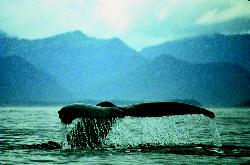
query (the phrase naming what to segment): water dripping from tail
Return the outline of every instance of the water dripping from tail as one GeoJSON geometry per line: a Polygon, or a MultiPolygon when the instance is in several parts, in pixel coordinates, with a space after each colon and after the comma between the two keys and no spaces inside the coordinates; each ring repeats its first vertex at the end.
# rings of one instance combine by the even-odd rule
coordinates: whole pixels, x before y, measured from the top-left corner
{"type": "Polygon", "coordinates": [[[118,119],[118,120],[113,126],[110,132],[104,140],[104,145],[107,147],[121,148],[143,146],[147,145],[152,146],[180,146],[198,144],[220,146],[221,144],[219,133],[216,126],[215,122],[209,118],[202,115],[182,115],[178,116],[151,117],[136,118],[128,117],[118,119]]]}
{"type": "Polygon", "coordinates": [[[83,118],[74,120],[72,124],[63,126],[63,148],[68,149],[81,148],[85,149],[87,148],[91,149],[102,148],[136,148],[140,146],[154,146],[158,147],[165,146],[183,146],[200,144],[205,145],[221,146],[220,136],[216,126],[216,123],[211,119],[202,115],[182,115],[178,116],[150,117],[131,117],[102,119],[95,119],[83,118]]]}
{"type": "Polygon", "coordinates": [[[63,138],[62,137],[63,145],[63,149],[73,149],[77,148],[88,149],[93,149],[102,148],[103,146],[103,138],[104,140],[111,129],[112,125],[116,122],[116,118],[101,119],[93,118],[95,119],[87,118],[80,118],[82,119],[77,119],[73,121],[73,123],[68,126],[62,123],[63,127],[63,131],[62,129],[63,135],[62,134],[63,138]]]}

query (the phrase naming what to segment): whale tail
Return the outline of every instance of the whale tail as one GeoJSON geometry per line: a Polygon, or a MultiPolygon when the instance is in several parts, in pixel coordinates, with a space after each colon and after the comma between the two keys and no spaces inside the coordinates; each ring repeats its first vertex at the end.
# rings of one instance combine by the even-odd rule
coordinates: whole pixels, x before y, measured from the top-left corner
{"type": "Polygon", "coordinates": [[[215,117],[214,113],[210,111],[200,107],[188,104],[175,102],[158,102],[144,103],[127,106],[119,107],[112,103],[107,101],[96,104],[96,106],[84,104],[77,104],[69,105],[65,107],[58,111],[59,117],[64,124],[70,124],[74,119],[79,118],[113,118],[129,116],[134,117],[154,117],[171,116],[176,115],[197,114],[201,114],[206,116],[210,118],[214,118],[215,117]]]}
{"type": "Polygon", "coordinates": [[[157,117],[178,115],[195,114],[201,114],[211,118],[215,117],[214,113],[203,108],[183,103],[171,102],[157,102],[137,104],[128,106],[119,107],[112,103],[107,101],[103,102],[99,102],[96,106],[84,104],[75,104],[64,107],[59,111],[58,110],[59,117],[64,124],[70,124],[73,120],[77,118],[82,118],[77,124],[71,131],[67,136],[67,140],[72,148],[95,148],[101,146],[102,139],[104,139],[110,131],[112,126],[116,121],[119,118],[127,116],[136,117],[157,117]]]}

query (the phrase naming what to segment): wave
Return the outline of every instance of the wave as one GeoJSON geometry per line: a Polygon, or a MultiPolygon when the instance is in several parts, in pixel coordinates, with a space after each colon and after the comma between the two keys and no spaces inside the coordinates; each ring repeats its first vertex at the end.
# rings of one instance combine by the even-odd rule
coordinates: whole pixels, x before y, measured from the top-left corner
{"type": "MultiPolygon", "coordinates": [[[[196,155],[213,156],[234,157],[250,157],[250,147],[248,146],[225,145],[219,146],[200,144],[179,145],[175,145],[157,146],[149,144],[143,144],[145,145],[140,145],[136,147],[132,146],[128,146],[124,148],[118,148],[115,146],[111,146],[107,148],[87,148],[67,149],[64,151],[70,151],[75,152],[80,151],[91,152],[91,153],[95,152],[100,153],[98,152],[126,153],[130,152],[151,153],[170,154],[185,155],[196,155]]],[[[46,150],[63,150],[63,146],[59,142],[49,141],[45,143],[35,144],[23,145],[13,148],[16,149],[25,149],[46,150]]]]}

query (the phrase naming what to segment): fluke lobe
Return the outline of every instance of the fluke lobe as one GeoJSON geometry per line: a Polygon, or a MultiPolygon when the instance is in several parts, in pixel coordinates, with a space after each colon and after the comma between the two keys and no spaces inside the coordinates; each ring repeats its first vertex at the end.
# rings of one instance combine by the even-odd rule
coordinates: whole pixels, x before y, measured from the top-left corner
{"type": "Polygon", "coordinates": [[[214,113],[210,111],[200,107],[188,104],[175,102],[153,102],[136,104],[125,106],[120,106],[122,107],[117,106],[110,102],[105,101],[97,104],[98,105],[80,104],[74,104],[68,105],[64,107],[58,111],[59,117],[64,124],[71,124],[74,119],[79,118],[98,118],[96,119],[105,118],[118,118],[127,116],[136,117],[158,117],[176,115],[197,114],[201,114],[211,118],[215,117],[214,113]]]}

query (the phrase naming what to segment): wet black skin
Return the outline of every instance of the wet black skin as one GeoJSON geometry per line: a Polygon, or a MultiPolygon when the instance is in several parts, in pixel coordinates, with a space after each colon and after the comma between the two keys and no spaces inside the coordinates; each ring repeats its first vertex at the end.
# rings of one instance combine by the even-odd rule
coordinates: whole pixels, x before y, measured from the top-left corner
{"type": "Polygon", "coordinates": [[[173,102],[158,102],[144,103],[125,106],[119,107],[110,102],[102,102],[94,106],[95,105],[79,104],[74,104],[63,107],[62,109],[58,111],[59,117],[64,124],[70,124],[74,119],[79,118],[112,118],[129,116],[136,117],[158,117],[175,115],[196,114],[201,114],[211,118],[215,117],[214,113],[210,111],[200,107],[183,103],[173,102]]]}

